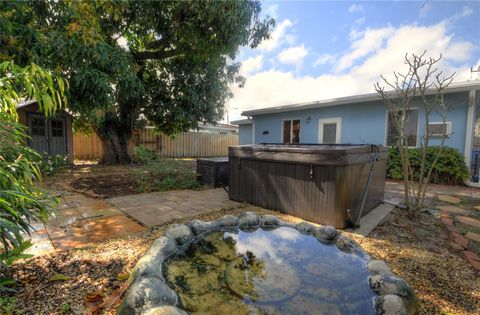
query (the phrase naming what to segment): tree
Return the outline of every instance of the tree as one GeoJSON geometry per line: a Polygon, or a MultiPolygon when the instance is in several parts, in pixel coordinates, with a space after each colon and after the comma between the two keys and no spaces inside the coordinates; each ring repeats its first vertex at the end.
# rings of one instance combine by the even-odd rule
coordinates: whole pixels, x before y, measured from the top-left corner
{"type": "Polygon", "coordinates": [[[410,216],[416,218],[423,208],[426,192],[432,173],[444,147],[445,140],[448,135],[445,127],[440,137],[439,149],[434,155],[432,162],[427,164],[427,154],[431,135],[430,126],[430,119],[432,112],[436,112],[442,120],[444,126],[446,125],[447,115],[451,107],[444,100],[444,90],[452,83],[454,74],[445,76],[437,67],[442,57],[436,58],[425,58],[426,51],[419,55],[410,55],[406,54],[404,63],[408,66],[408,71],[404,74],[397,72],[393,72],[394,79],[390,80],[382,75],[383,87],[378,81],[374,87],[381,97],[389,113],[389,117],[396,131],[396,145],[399,151],[402,167],[404,190],[404,202],[410,216]],[[418,173],[412,166],[412,161],[409,152],[409,145],[405,129],[409,120],[409,113],[413,105],[420,107],[418,111],[424,115],[424,132],[420,139],[420,156],[418,173]],[[392,90],[387,91],[386,87],[392,90]]]}
{"type": "Polygon", "coordinates": [[[4,252],[0,254],[0,292],[3,288],[4,279],[1,275],[9,270],[5,267],[25,248],[23,235],[29,235],[32,222],[45,222],[48,217],[49,211],[54,200],[45,193],[34,186],[34,181],[42,178],[38,165],[34,161],[40,159],[40,155],[25,145],[26,133],[25,127],[17,122],[16,106],[21,99],[36,98],[40,106],[47,115],[51,115],[65,104],[64,92],[66,87],[63,79],[55,76],[50,72],[42,69],[34,64],[24,68],[17,66],[12,62],[2,62],[0,66],[0,242],[3,248],[4,252]]]}
{"type": "Polygon", "coordinates": [[[131,161],[126,147],[139,120],[148,119],[160,131],[169,135],[197,127],[199,123],[214,123],[222,117],[224,103],[231,95],[228,85],[232,83],[242,83],[243,79],[238,75],[239,63],[233,62],[241,46],[257,47],[262,40],[268,38],[270,29],[274,23],[271,18],[261,18],[261,6],[259,0],[203,1],[101,1],[44,0],[32,2],[0,2],[0,28],[6,31],[0,32],[0,60],[13,60],[22,66],[33,61],[46,68],[54,70],[66,78],[70,85],[68,94],[69,108],[78,123],[89,123],[102,140],[106,152],[104,162],[111,163],[131,161]]]}

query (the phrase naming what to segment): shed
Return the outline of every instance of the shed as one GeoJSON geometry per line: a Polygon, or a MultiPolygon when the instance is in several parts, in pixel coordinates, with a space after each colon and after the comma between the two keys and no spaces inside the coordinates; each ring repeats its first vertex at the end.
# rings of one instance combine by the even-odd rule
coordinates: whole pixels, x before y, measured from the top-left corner
{"type": "Polygon", "coordinates": [[[17,105],[17,111],[20,123],[28,127],[28,133],[30,137],[27,142],[30,147],[42,154],[68,156],[68,162],[73,164],[73,143],[72,116],[67,111],[63,110],[58,111],[55,116],[47,118],[39,109],[38,103],[34,100],[22,102],[17,105]]]}

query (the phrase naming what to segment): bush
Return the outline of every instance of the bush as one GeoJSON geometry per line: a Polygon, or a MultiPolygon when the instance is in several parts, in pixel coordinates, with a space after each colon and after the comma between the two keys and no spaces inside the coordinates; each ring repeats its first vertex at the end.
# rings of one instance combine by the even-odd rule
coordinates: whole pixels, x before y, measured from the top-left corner
{"type": "MultiPolygon", "coordinates": [[[[427,153],[426,166],[428,170],[431,167],[433,160],[437,153],[441,150],[441,154],[434,167],[430,181],[432,183],[441,184],[456,185],[463,184],[463,180],[468,179],[468,169],[465,164],[463,155],[456,149],[449,147],[444,147],[432,146],[427,148],[427,153]]],[[[403,178],[402,167],[398,148],[394,147],[389,147],[389,157],[387,161],[387,178],[397,180],[402,180],[403,178]]],[[[410,161],[413,168],[417,173],[419,172],[421,156],[421,152],[420,148],[410,148],[409,153],[410,161]]],[[[417,180],[419,176],[415,176],[417,180]]]]}
{"type": "Polygon", "coordinates": [[[138,185],[138,189],[142,191],[157,191],[179,189],[193,189],[199,186],[198,185],[194,165],[191,161],[161,158],[157,158],[156,160],[145,164],[133,171],[134,182],[138,185]]]}
{"type": "Polygon", "coordinates": [[[135,147],[133,157],[135,162],[140,164],[144,164],[156,161],[160,158],[159,157],[154,151],[149,149],[142,145],[135,147]]]}
{"type": "Polygon", "coordinates": [[[43,176],[50,176],[54,174],[60,169],[68,164],[68,158],[69,157],[58,154],[53,156],[45,155],[41,156],[36,162],[43,176]]]}

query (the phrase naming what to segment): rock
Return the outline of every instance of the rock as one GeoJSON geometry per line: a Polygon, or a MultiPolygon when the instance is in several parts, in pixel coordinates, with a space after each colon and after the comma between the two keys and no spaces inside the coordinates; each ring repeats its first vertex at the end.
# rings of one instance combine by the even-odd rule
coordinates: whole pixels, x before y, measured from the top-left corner
{"type": "Polygon", "coordinates": [[[280,226],[282,221],[277,217],[273,215],[270,215],[266,214],[268,215],[263,215],[259,217],[259,222],[262,228],[263,227],[274,226],[280,226]]]}
{"type": "Polygon", "coordinates": [[[240,214],[238,218],[238,224],[240,227],[245,226],[258,226],[259,224],[259,219],[258,215],[254,212],[245,212],[241,214],[240,214]]]}
{"type": "Polygon", "coordinates": [[[175,241],[171,238],[165,237],[160,237],[155,240],[147,251],[137,263],[131,273],[128,282],[129,284],[141,276],[147,276],[145,275],[154,276],[163,279],[161,267],[165,259],[176,252],[177,248],[175,241]]]}
{"type": "Polygon", "coordinates": [[[162,280],[156,277],[146,276],[148,277],[140,277],[131,284],[122,303],[117,311],[117,315],[134,315],[141,314],[156,307],[167,305],[174,305],[177,301],[177,297],[174,291],[162,280]]]}
{"type": "Polygon", "coordinates": [[[318,240],[331,242],[335,241],[338,236],[339,238],[339,234],[338,230],[331,226],[322,226],[316,228],[313,234],[318,240]]]}
{"type": "Polygon", "coordinates": [[[388,294],[383,296],[378,297],[375,301],[375,307],[377,315],[407,315],[407,310],[405,305],[403,301],[398,295],[388,294]]]}
{"type": "Polygon", "coordinates": [[[162,306],[160,307],[156,307],[151,309],[146,312],[145,312],[141,315],[188,315],[188,313],[174,306],[162,306]]]}
{"type": "Polygon", "coordinates": [[[374,292],[380,295],[386,295],[393,294],[401,297],[407,309],[407,314],[413,314],[417,308],[417,301],[416,296],[414,292],[408,284],[402,279],[396,277],[390,274],[380,274],[370,277],[369,282],[370,286],[374,292]]]}
{"type": "Polygon", "coordinates": [[[237,227],[238,225],[238,218],[235,216],[231,215],[228,215],[224,216],[215,222],[218,223],[219,227],[226,227],[228,228],[233,227],[237,227]]]}
{"type": "Polygon", "coordinates": [[[211,222],[206,222],[199,220],[194,220],[188,225],[191,229],[195,236],[208,232],[216,228],[220,225],[217,221],[211,222]]]}
{"type": "Polygon", "coordinates": [[[316,228],[316,226],[308,222],[304,221],[298,223],[293,227],[303,234],[312,235],[316,228]]]}
{"type": "Polygon", "coordinates": [[[358,243],[352,239],[344,235],[340,235],[337,240],[336,243],[338,249],[344,252],[351,253],[356,253],[362,256],[365,256],[366,254],[358,243]]]}
{"type": "Polygon", "coordinates": [[[173,224],[171,228],[165,233],[166,236],[171,238],[175,240],[178,246],[183,246],[190,243],[193,240],[194,236],[192,231],[187,225],[181,224],[173,224]]]}
{"type": "Polygon", "coordinates": [[[375,275],[382,274],[391,273],[390,269],[386,263],[384,261],[380,260],[372,260],[368,262],[367,267],[367,268],[371,275],[375,275]]]}

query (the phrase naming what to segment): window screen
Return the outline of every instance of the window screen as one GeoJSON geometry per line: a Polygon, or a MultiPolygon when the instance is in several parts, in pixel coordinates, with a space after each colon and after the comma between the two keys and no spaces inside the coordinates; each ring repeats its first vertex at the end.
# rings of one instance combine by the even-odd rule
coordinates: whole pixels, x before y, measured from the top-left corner
{"type": "Polygon", "coordinates": [[[323,143],[326,144],[334,144],[336,143],[337,127],[337,123],[327,123],[323,124],[323,143]]]}

